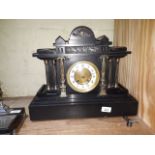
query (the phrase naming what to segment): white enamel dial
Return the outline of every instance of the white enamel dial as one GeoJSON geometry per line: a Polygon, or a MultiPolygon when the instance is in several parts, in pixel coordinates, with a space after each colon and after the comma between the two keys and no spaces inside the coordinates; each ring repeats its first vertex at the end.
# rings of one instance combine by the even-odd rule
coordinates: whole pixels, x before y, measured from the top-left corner
{"type": "Polygon", "coordinates": [[[92,63],[88,61],[79,61],[71,66],[68,70],[67,75],[67,81],[70,87],[74,90],[78,92],[84,93],[88,92],[92,90],[98,85],[99,81],[99,73],[98,69],[95,64],[92,63]]]}

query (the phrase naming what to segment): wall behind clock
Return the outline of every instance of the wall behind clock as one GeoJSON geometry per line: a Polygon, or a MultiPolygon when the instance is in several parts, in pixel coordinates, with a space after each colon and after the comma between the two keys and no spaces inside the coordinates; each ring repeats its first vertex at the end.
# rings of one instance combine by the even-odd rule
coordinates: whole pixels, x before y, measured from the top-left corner
{"type": "Polygon", "coordinates": [[[115,28],[114,39],[115,45],[123,45],[128,47],[128,50],[132,50],[132,54],[125,58],[121,60],[120,65],[119,76],[119,80],[122,84],[128,88],[130,93],[139,101],[139,115],[155,132],[155,20],[115,20],[115,28]]]}
{"type": "Polygon", "coordinates": [[[60,34],[63,38],[68,39],[69,35],[73,28],[77,26],[82,25],[89,26],[95,33],[96,37],[104,34],[108,36],[112,41],[113,39],[114,20],[0,20],[0,81],[4,94],[4,96],[8,97],[25,96],[33,96],[37,91],[41,85],[45,83],[45,73],[44,66],[43,62],[36,58],[32,58],[32,54],[39,48],[51,48],[53,43],[60,34]]]}

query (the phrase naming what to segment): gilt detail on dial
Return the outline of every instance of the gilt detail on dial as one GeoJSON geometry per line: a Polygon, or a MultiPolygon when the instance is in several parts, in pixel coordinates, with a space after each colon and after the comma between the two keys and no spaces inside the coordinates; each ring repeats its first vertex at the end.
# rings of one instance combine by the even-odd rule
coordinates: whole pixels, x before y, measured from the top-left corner
{"type": "Polygon", "coordinates": [[[95,64],[91,63],[93,62],[85,61],[80,61],[72,65],[71,66],[68,70],[67,73],[67,81],[69,85],[74,91],[82,93],[86,93],[91,91],[98,85],[100,76],[98,69],[95,64]]]}

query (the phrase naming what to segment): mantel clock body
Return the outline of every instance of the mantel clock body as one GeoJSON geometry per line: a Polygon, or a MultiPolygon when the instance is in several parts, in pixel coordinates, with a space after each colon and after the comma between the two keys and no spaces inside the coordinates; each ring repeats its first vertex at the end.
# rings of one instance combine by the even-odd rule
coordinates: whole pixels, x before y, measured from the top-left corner
{"type": "Polygon", "coordinates": [[[39,90],[29,106],[30,118],[32,120],[60,119],[69,118],[91,117],[114,116],[121,116],[136,115],[137,111],[138,103],[132,96],[128,94],[128,90],[122,86],[118,82],[118,75],[119,63],[120,59],[126,56],[131,53],[126,47],[117,47],[109,46],[112,44],[106,36],[104,35],[96,39],[93,32],[90,28],[83,26],[79,26],[72,31],[68,40],[66,42],[60,35],[56,40],[54,44],[55,49],[38,49],[36,53],[32,55],[44,61],[46,74],[46,83],[39,90]]]}

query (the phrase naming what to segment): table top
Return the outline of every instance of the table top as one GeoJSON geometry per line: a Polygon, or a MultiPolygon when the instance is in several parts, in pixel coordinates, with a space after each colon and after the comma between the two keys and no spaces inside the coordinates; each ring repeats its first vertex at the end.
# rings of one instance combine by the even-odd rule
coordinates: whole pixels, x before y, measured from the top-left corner
{"type": "Polygon", "coordinates": [[[129,117],[135,121],[135,122],[132,127],[127,127],[126,125],[126,121],[121,117],[112,117],[94,118],[90,118],[70,119],[55,120],[39,121],[31,121],[29,118],[28,106],[30,103],[33,97],[22,97],[18,98],[14,98],[6,99],[4,100],[4,104],[6,104],[10,106],[11,107],[25,107],[27,115],[27,117],[19,131],[18,130],[17,134],[22,135],[107,135],[105,134],[112,135],[141,135],[154,134],[152,130],[137,116],[131,117],[129,117]]]}

